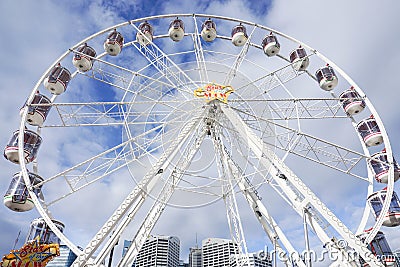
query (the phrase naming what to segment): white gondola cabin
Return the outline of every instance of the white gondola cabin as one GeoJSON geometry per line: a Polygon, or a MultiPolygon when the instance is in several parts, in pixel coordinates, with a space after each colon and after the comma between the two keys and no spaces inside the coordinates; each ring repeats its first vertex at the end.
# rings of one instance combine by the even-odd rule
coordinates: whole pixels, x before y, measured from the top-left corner
{"type": "Polygon", "coordinates": [[[43,83],[44,87],[48,90],[49,90],[51,94],[58,95],[66,91],[68,84],[71,79],[71,74],[69,70],[59,64],[58,63],[51,71],[49,75],[45,79],[43,83]]]}
{"type": "Polygon", "coordinates": [[[298,71],[302,71],[306,70],[309,65],[309,58],[307,55],[306,51],[303,47],[299,47],[291,52],[289,56],[290,62],[291,62],[294,69],[298,71]]]}
{"type": "Polygon", "coordinates": [[[265,37],[262,42],[262,47],[265,54],[270,57],[275,55],[279,53],[280,49],[280,45],[278,41],[276,36],[271,33],[265,37]]]}
{"type": "MultiPolygon", "coordinates": [[[[389,210],[388,210],[387,214],[382,214],[384,217],[383,225],[389,227],[394,227],[400,225],[400,201],[396,193],[394,191],[392,197],[390,204],[389,210]]],[[[381,214],[382,209],[385,198],[386,198],[387,192],[386,187],[385,189],[375,192],[369,196],[367,200],[370,207],[375,217],[378,218],[381,214]]]]}
{"type": "Polygon", "coordinates": [[[356,127],[359,133],[367,146],[374,146],[379,145],[383,143],[383,139],[382,134],[380,130],[376,121],[372,115],[371,117],[370,117],[359,122],[356,127]]]}
{"type": "Polygon", "coordinates": [[[124,39],[121,33],[120,33],[114,29],[108,36],[103,45],[104,49],[106,53],[112,56],[117,56],[121,51],[124,43],[124,39]]]}
{"type": "Polygon", "coordinates": [[[36,93],[30,103],[31,104],[25,103],[24,108],[21,108],[21,116],[24,109],[27,105],[28,111],[26,119],[27,123],[33,126],[42,126],[47,117],[48,114],[51,108],[51,103],[50,99],[43,95],[39,93],[36,93]]]}
{"type": "MultiPolygon", "coordinates": [[[[387,241],[383,232],[379,231],[376,235],[372,240],[367,246],[368,249],[376,256],[381,260],[385,267],[386,266],[395,266],[395,257],[387,241]]],[[[369,233],[372,229],[367,229],[369,230],[365,230],[362,234],[358,235],[362,242],[365,242],[365,240],[369,233]]],[[[360,260],[361,266],[370,266],[363,260],[360,256],[360,260]]]]}
{"type": "Polygon", "coordinates": [[[139,44],[143,46],[147,46],[149,43],[153,41],[153,28],[151,24],[146,21],[142,23],[141,23],[138,28],[139,28],[139,32],[137,33],[136,38],[139,44]]]}
{"type": "Polygon", "coordinates": [[[238,25],[234,27],[233,28],[231,32],[232,42],[234,45],[239,47],[244,45],[246,42],[248,38],[248,37],[245,26],[244,26],[241,24],[238,25]]]}
{"type": "Polygon", "coordinates": [[[346,113],[347,114],[351,116],[359,113],[364,109],[366,105],[365,102],[360,96],[354,89],[352,86],[351,88],[343,92],[339,95],[340,103],[341,103],[343,108],[346,113]]]}
{"type": "Polygon", "coordinates": [[[337,86],[338,82],[338,79],[332,67],[328,65],[325,65],[327,66],[321,68],[316,71],[316,78],[320,87],[324,90],[329,91],[333,89],[337,86]]]}
{"type": "Polygon", "coordinates": [[[78,47],[77,50],[73,58],[73,64],[79,71],[84,72],[89,71],[93,66],[94,59],[96,56],[96,51],[85,43],[84,44],[78,47]]]}
{"type": "MultiPolygon", "coordinates": [[[[42,142],[42,138],[36,133],[30,130],[24,129],[24,139],[23,143],[24,149],[24,155],[25,163],[29,163],[33,161],[36,157],[39,148],[42,142]]],[[[20,130],[16,130],[13,134],[10,140],[6,146],[4,150],[4,157],[10,161],[14,163],[19,164],[18,147],[19,134],[20,130]]]]}
{"type": "MultiPolygon", "coordinates": [[[[375,176],[375,179],[380,183],[388,183],[389,171],[390,166],[389,165],[387,157],[387,153],[384,149],[383,151],[376,153],[371,156],[371,159],[368,160],[368,164],[369,164],[375,176]]],[[[400,174],[400,170],[398,165],[395,159],[393,159],[394,181],[398,181],[400,174]]]]}
{"type": "MultiPolygon", "coordinates": [[[[26,242],[34,241],[37,237],[38,238],[40,243],[43,244],[60,244],[60,240],[59,239],[53,231],[52,231],[43,218],[38,218],[36,219],[35,219],[31,222],[29,234],[27,236],[26,242]]],[[[59,221],[55,220],[51,220],[61,232],[63,232],[65,227],[64,224],[59,221]]]]}
{"type": "MultiPolygon", "coordinates": [[[[31,197],[29,193],[21,172],[14,174],[14,175],[8,189],[5,193],[3,201],[5,206],[14,211],[21,212],[29,211],[34,208],[34,204],[31,197]]],[[[42,198],[43,196],[41,192],[41,186],[35,187],[35,186],[44,181],[41,177],[33,173],[28,172],[30,183],[33,187],[33,191],[37,197],[42,198]]]]}
{"type": "Polygon", "coordinates": [[[207,42],[211,42],[215,39],[217,35],[216,26],[215,21],[214,23],[211,19],[207,19],[209,20],[204,21],[202,25],[201,36],[203,40],[207,42]]]}
{"type": "Polygon", "coordinates": [[[168,32],[169,36],[173,41],[177,42],[183,39],[184,35],[184,24],[182,20],[177,18],[171,22],[169,26],[169,30],[168,32]]]}

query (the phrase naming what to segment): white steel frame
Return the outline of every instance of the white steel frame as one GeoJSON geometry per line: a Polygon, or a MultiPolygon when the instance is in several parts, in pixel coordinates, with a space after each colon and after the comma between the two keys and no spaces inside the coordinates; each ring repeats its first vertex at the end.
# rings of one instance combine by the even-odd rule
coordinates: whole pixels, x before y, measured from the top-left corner
{"type": "MultiPolygon", "coordinates": [[[[185,33],[185,38],[191,38],[193,46],[199,80],[195,80],[178,64],[174,61],[177,56],[184,57],[185,53],[169,54],[156,44],[157,39],[163,40],[168,35],[156,35],[147,47],[140,46],[135,40],[125,42],[124,49],[132,45],[149,64],[138,71],[106,61],[105,53],[98,55],[95,60],[100,66],[86,73],[75,72],[72,76],[82,75],[119,89],[124,95],[135,94],[132,100],[87,102],[77,103],[57,103],[58,95],[51,98],[52,111],[59,115],[59,123],[45,124],[42,128],[63,127],[108,126],[123,126],[127,136],[124,142],[51,177],[47,177],[41,185],[45,186],[51,180],[64,178],[71,187],[71,192],[47,203],[39,201],[30,186],[30,194],[38,211],[52,230],[78,257],[73,266],[99,266],[108,255],[160,179],[163,170],[167,169],[175,158],[182,168],[175,167],[166,180],[173,180],[167,183],[141,225],[125,257],[117,265],[126,266],[132,263],[144,242],[146,236],[150,233],[205,137],[205,120],[212,120],[212,135],[215,152],[220,160],[219,171],[229,178],[226,183],[228,218],[231,224],[232,238],[239,244],[242,253],[248,252],[236,200],[235,185],[243,195],[271,242],[278,240],[275,248],[293,255],[296,251],[251,184],[239,166],[224,147],[222,130],[230,130],[254,154],[261,166],[269,171],[269,182],[282,198],[301,216],[307,214],[307,221],[322,243],[332,251],[346,254],[346,249],[338,246],[322,224],[327,224],[339,234],[338,238],[344,239],[352,249],[365,256],[371,266],[384,266],[368,250],[364,244],[347,228],[284,162],[287,155],[293,154],[366,181],[369,194],[373,192],[373,175],[368,168],[368,177],[364,177],[353,171],[358,164],[370,158],[369,149],[361,142],[363,152],[358,152],[309,134],[301,128],[300,119],[318,119],[343,117],[337,96],[331,92],[329,97],[297,98],[290,93],[285,84],[301,75],[307,75],[315,79],[310,72],[299,73],[293,70],[289,61],[282,55],[277,56],[285,63],[279,68],[251,81],[248,86],[256,85],[267,93],[278,87],[286,91],[289,97],[277,99],[237,98],[225,104],[218,101],[202,102],[203,110],[189,119],[179,100],[157,101],[157,97],[149,97],[144,91],[137,93],[132,88],[139,87],[143,90],[153,90],[155,95],[164,88],[175,88],[193,109],[200,100],[193,97],[193,90],[210,83],[207,56],[210,52],[201,42],[199,21],[209,18],[230,23],[241,23],[251,30],[247,42],[236,55],[219,52],[215,54],[225,58],[234,58],[229,70],[225,73],[224,84],[229,85],[235,78],[250,49],[261,49],[253,37],[258,32],[273,33],[282,38],[307,49],[310,57],[316,57],[327,63],[359,93],[376,120],[382,133],[390,167],[387,196],[382,209],[382,215],[388,211],[394,186],[393,158],[390,143],[382,121],[372,104],[356,83],[333,62],[311,47],[283,33],[255,23],[227,17],[202,14],[171,14],[137,19],[109,27],[86,38],[64,53],[53,65],[63,61],[74,53],[79,45],[88,43],[114,29],[129,27],[136,33],[139,22],[178,18],[193,19],[194,31],[185,33]],[[162,145],[164,152],[155,162],[147,173],[82,251],[54,226],[49,208],[55,202],[60,201],[120,169],[126,168],[137,158],[133,157],[146,145],[138,142],[144,136],[157,133],[165,127],[182,122],[184,126],[174,140],[162,145]],[[152,102],[176,113],[173,121],[155,122],[156,126],[135,136],[129,129],[135,125],[145,125],[146,121],[136,120],[140,116],[165,116],[162,110],[134,111],[132,103],[145,106],[152,102]],[[280,141],[285,140],[285,145],[268,143],[256,133],[252,122],[268,124],[272,129],[282,129],[286,134],[274,136],[280,141]],[[263,117],[240,105],[230,105],[237,103],[256,103],[261,101],[271,108],[271,117],[263,117]],[[310,156],[310,152],[327,155],[331,159],[326,161],[310,156]],[[298,129],[279,121],[298,121],[298,129]],[[286,152],[284,157],[279,157],[270,147],[286,152]],[[189,144],[183,155],[176,159],[178,151],[189,144]],[[149,75],[147,71],[153,66],[158,75],[149,75]],[[82,169],[86,170],[76,177],[71,172],[82,169]],[[233,129],[223,129],[227,122],[233,129]],[[304,146],[305,142],[314,146],[304,146]]],[[[23,132],[28,111],[27,106],[22,112],[19,140],[19,158],[23,159],[23,132]]],[[[379,217],[365,242],[370,242],[382,225],[383,217],[379,217]]],[[[365,229],[370,211],[366,205],[357,233],[365,229]]],[[[28,104],[52,68],[52,65],[39,80],[28,99],[28,104]]],[[[297,256],[284,258],[286,266],[293,262],[300,266],[306,266],[297,256]]],[[[25,163],[20,159],[20,166],[26,184],[30,185],[25,163]]],[[[358,266],[357,259],[347,259],[340,263],[350,266],[358,266]]],[[[229,36],[218,35],[216,41],[231,40],[229,36]]],[[[146,156],[152,157],[152,151],[146,148],[146,156]]],[[[33,162],[35,172],[40,162],[33,162]]],[[[357,121],[349,116],[354,127],[357,121]]],[[[239,92],[242,88],[234,88],[239,92]]]]}

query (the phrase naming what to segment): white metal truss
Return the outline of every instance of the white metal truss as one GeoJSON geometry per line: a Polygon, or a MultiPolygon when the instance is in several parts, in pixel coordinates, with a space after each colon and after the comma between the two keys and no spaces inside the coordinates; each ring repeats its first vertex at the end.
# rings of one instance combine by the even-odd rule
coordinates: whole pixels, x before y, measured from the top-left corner
{"type": "MultiPolygon", "coordinates": [[[[193,93],[193,90],[198,87],[191,78],[173,61],[156,45],[144,35],[144,39],[145,37],[149,43],[147,46],[142,46],[137,43],[133,44],[144,57],[148,59],[151,63],[160,73],[164,78],[170,82],[171,86],[174,86],[176,89],[185,91],[190,97],[193,93]]],[[[139,33],[141,31],[135,26],[137,25],[131,24],[139,33]]]]}
{"type": "MultiPolygon", "coordinates": [[[[127,197],[115,211],[113,215],[109,219],[95,236],[89,244],[78,256],[72,266],[76,267],[81,266],[85,266],[85,264],[93,255],[93,254],[102,242],[109,236],[116,225],[129,210],[134,205],[142,205],[147,195],[155,185],[158,179],[159,174],[161,174],[160,170],[164,169],[171,163],[167,160],[175,155],[188,137],[188,133],[196,126],[198,121],[200,118],[198,117],[186,124],[180,135],[176,139],[173,144],[165,151],[158,161],[143,178],[138,185],[127,197]]],[[[116,243],[117,239],[114,237],[121,233],[117,231],[111,234],[116,243]]],[[[130,220],[131,218],[125,219],[130,220]]]]}
{"type": "MultiPolygon", "coordinates": [[[[242,138],[246,141],[253,152],[259,159],[262,164],[266,166],[271,166],[277,174],[281,173],[302,195],[304,199],[297,205],[301,205],[302,212],[308,205],[312,205],[330,224],[352,248],[372,266],[383,266],[382,262],[377,259],[358,238],[327,208],[323,202],[319,200],[315,194],[277,157],[274,152],[267,147],[237,115],[226,105],[221,105],[221,110],[232,123],[242,138]]],[[[279,177],[274,180],[279,184],[283,185],[281,178],[279,177]]],[[[294,193],[286,191],[287,196],[294,193]]],[[[293,195],[294,199],[296,199],[297,195],[293,195]]]]}
{"type": "MultiPolygon", "coordinates": [[[[193,135],[189,136],[192,142],[185,150],[180,157],[178,162],[172,171],[170,175],[166,180],[163,188],[152,207],[147,214],[143,222],[140,226],[132,242],[125,255],[118,264],[117,267],[131,266],[144,243],[150,234],[156,223],[161,215],[173,193],[176,187],[179,183],[187,168],[198,151],[207,133],[203,123],[199,123],[196,129],[192,130],[193,135]]],[[[170,157],[169,162],[173,161],[170,157]]]]}
{"type": "Polygon", "coordinates": [[[197,23],[197,19],[195,14],[193,17],[195,28],[194,34],[192,36],[196,58],[198,68],[199,68],[200,81],[203,81],[204,83],[208,83],[209,81],[207,70],[206,63],[204,55],[204,51],[201,43],[201,39],[199,31],[199,27],[197,23]]]}
{"type": "Polygon", "coordinates": [[[237,266],[248,266],[250,263],[246,241],[241,220],[237,203],[236,196],[234,188],[235,186],[233,174],[233,171],[228,163],[228,159],[225,154],[223,150],[223,146],[221,142],[221,135],[220,126],[214,123],[211,133],[215,151],[218,156],[217,166],[219,166],[219,176],[223,177],[222,188],[222,192],[225,205],[228,223],[231,235],[233,242],[238,245],[238,254],[235,259],[237,266]]]}
{"type": "Polygon", "coordinates": [[[300,267],[306,267],[299,255],[278,225],[269,213],[264,205],[261,201],[261,198],[256,191],[254,187],[249,180],[243,177],[243,172],[240,167],[236,164],[230,156],[225,146],[224,147],[223,152],[227,159],[227,163],[232,171],[232,175],[234,176],[236,182],[249,205],[271,242],[275,242],[275,252],[282,256],[282,259],[281,259],[286,266],[292,266],[293,263],[296,263],[300,267]],[[279,243],[277,243],[278,239],[286,249],[286,251],[284,251],[279,243]],[[291,257],[286,256],[291,254],[291,257]]]}
{"type": "Polygon", "coordinates": [[[226,76],[224,81],[223,84],[226,85],[230,85],[236,74],[241,64],[245,58],[247,53],[249,49],[251,38],[256,29],[254,26],[246,42],[243,46],[240,52],[237,56],[235,60],[235,61],[231,67],[231,68],[226,76]]]}

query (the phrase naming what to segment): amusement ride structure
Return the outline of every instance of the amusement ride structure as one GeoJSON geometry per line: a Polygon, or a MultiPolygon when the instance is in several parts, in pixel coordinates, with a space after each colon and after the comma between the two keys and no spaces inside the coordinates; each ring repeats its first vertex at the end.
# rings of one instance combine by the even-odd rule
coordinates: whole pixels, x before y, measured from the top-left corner
{"type": "MultiPolygon", "coordinates": [[[[308,45],[274,29],[251,22],[233,18],[201,14],[171,14],[136,19],[112,26],[87,37],[61,55],[39,80],[20,111],[21,123],[4,150],[4,155],[9,161],[20,165],[20,171],[14,175],[3,203],[13,211],[24,212],[36,207],[41,217],[33,221],[27,241],[39,237],[42,243],[65,243],[78,257],[72,266],[100,266],[110,254],[119,239],[134,222],[140,222],[132,237],[132,244],[116,266],[131,266],[139,251],[166,207],[197,208],[223,201],[232,240],[238,244],[238,254],[247,255],[244,224],[238,202],[241,197],[254,215],[254,219],[282,256],[285,266],[308,266],[308,262],[300,257],[279,216],[273,212],[279,204],[280,210],[299,218],[300,226],[309,229],[326,249],[341,256],[331,266],[386,266],[396,263],[381,256],[391,253],[383,233],[385,227],[400,226],[400,202],[393,188],[400,171],[393,156],[390,142],[380,117],[362,89],[336,64],[308,45]],[[80,249],[64,232],[63,218],[53,217],[72,200],[86,194],[98,183],[111,183],[121,172],[131,178],[130,191],[99,229],[92,233],[92,239],[80,249]],[[336,205],[318,191],[326,180],[353,187],[352,197],[364,200],[359,218],[348,219],[339,207],[350,204],[351,199],[344,200],[339,196],[336,205]],[[73,134],[80,137],[96,135],[96,140],[76,143],[74,148],[66,149],[75,157],[65,154],[55,158],[52,164],[40,160],[40,149],[60,149],[73,134]],[[58,165],[56,172],[47,176],[41,175],[48,165],[58,165]]],[[[237,266],[246,266],[246,256],[238,258],[237,266]]],[[[87,212],[83,203],[78,212],[87,212]]]]}

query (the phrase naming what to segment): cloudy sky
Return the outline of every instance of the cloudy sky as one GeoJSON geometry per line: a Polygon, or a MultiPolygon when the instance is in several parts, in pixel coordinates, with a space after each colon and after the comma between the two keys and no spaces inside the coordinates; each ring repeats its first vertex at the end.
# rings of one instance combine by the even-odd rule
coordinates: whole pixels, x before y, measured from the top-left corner
{"type": "MultiPolygon", "coordinates": [[[[168,1],[117,1],[83,1],[75,0],[64,2],[47,0],[31,1],[17,1],[5,0],[0,2],[0,30],[2,38],[0,45],[0,101],[1,113],[0,142],[5,146],[13,131],[17,129],[20,123],[19,110],[37,82],[50,65],[63,53],[81,40],[103,29],[125,21],[146,16],[174,13],[198,13],[219,15],[237,18],[267,26],[292,36],[318,50],[339,66],[361,87],[373,104],[384,123],[395,157],[400,158],[400,148],[397,141],[400,124],[397,117],[398,64],[400,57],[399,18],[400,3],[396,1],[385,1],[378,4],[372,1],[291,1],[287,0],[273,1],[188,1],[184,0],[168,1]]],[[[196,233],[199,240],[212,236],[228,238],[228,232],[221,222],[206,224],[211,219],[202,211],[187,209],[163,216],[163,226],[156,227],[155,234],[177,234],[181,240],[182,246],[181,257],[185,260],[189,247],[195,244],[196,233]],[[186,229],[179,233],[178,228],[186,229]]],[[[15,213],[1,205],[0,210],[0,254],[5,254],[11,249],[20,230],[21,234],[18,246],[22,245],[31,220],[39,215],[35,210],[22,215],[15,213]]],[[[77,206],[65,207],[67,216],[76,216],[70,221],[79,226],[79,222],[99,227],[107,216],[103,211],[118,206],[118,200],[128,192],[120,183],[109,186],[102,184],[92,190],[110,190],[115,203],[105,203],[106,207],[96,208],[96,203],[91,203],[90,192],[87,198],[82,198],[83,204],[93,206],[93,214],[80,214],[77,206]]],[[[0,185],[0,192],[5,192],[13,173],[18,172],[18,166],[3,159],[0,163],[2,178],[0,185]]],[[[249,246],[252,251],[262,249],[269,244],[261,231],[249,230],[249,246]]],[[[41,157],[45,163],[41,168],[57,169],[51,158],[64,153],[47,146],[41,153],[41,157]]],[[[73,240],[79,243],[79,236],[86,240],[84,229],[70,229],[67,224],[66,230],[73,240]]],[[[385,232],[394,234],[388,238],[392,249],[400,248],[400,236],[395,234],[396,230],[391,229],[385,232]]],[[[332,183],[336,188],[347,192],[350,196],[357,193],[347,190],[348,185],[342,180],[338,183],[332,183]]],[[[348,203],[343,209],[349,214],[353,214],[352,205],[360,206],[360,203],[348,203]]],[[[83,138],[76,138],[76,143],[85,142],[94,136],[87,136],[83,138]]],[[[329,190],[321,186],[321,194],[329,194],[329,190]]],[[[57,139],[57,135],[47,135],[47,140],[57,139]]],[[[329,196],[328,199],[343,198],[345,194],[338,196],[329,196]]],[[[283,224],[290,224],[283,216],[283,224]]],[[[215,207],[223,208],[219,202],[215,207]]],[[[79,154],[71,148],[71,153],[79,154]]],[[[295,244],[303,244],[299,239],[295,244]]],[[[87,244],[76,244],[83,247],[87,244]]]]}

